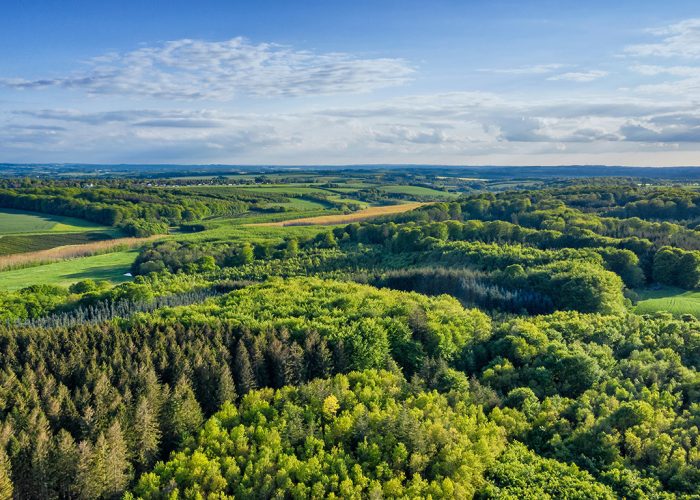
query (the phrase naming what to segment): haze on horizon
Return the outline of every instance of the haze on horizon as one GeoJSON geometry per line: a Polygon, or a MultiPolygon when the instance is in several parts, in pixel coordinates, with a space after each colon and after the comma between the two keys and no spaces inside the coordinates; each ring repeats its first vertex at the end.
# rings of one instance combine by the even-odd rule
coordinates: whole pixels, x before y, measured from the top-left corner
{"type": "Polygon", "coordinates": [[[534,165],[587,164],[642,165],[700,165],[700,16],[696,1],[641,2],[507,1],[328,1],[186,2],[180,1],[64,2],[7,0],[0,16],[0,162],[299,164],[357,164],[370,163],[534,165]]]}

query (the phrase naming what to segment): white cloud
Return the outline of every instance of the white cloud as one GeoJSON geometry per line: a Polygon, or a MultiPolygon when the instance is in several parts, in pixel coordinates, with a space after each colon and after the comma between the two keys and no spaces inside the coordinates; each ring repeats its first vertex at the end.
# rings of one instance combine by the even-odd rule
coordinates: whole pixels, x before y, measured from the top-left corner
{"type": "Polygon", "coordinates": [[[694,58],[700,57],[700,18],[689,19],[658,29],[650,30],[650,33],[657,38],[662,38],[654,43],[629,45],[625,49],[625,53],[637,57],[646,57],[653,56],[670,58],[671,57],[694,58]]]}
{"type": "Polygon", "coordinates": [[[488,93],[454,92],[446,94],[408,96],[351,108],[317,109],[285,113],[236,113],[214,109],[190,110],[130,110],[92,113],[73,110],[45,110],[8,113],[0,121],[0,135],[5,139],[0,150],[5,158],[18,159],[41,152],[43,161],[278,163],[338,162],[343,163],[401,162],[416,163],[474,163],[476,158],[490,158],[494,155],[510,155],[510,162],[523,163],[529,155],[577,155],[600,151],[613,153],[648,150],[665,151],[672,147],[681,150],[700,150],[700,111],[691,103],[660,103],[652,99],[610,99],[515,100],[488,93]]]}
{"type": "MultiPolygon", "coordinates": [[[[658,156],[664,162],[696,163],[700,150],[700,68],[687,61],[689,23],[654,32],[660,46],[684,32],[686,50],[672,49],[680,59],[643,59],[652,49],[627,49],[629,67],[616,71],[615,77],[594,86],[578,85],[608,76],[606,71],[572,64],[545,64],[478,71],[506,75],[539,75],[543,89],[493,85],[504,93],[465,91],[400,96],[372,102],[366,97],[335,99],[307,99],[299,103],[274,101],[269,107],[251,99],[244,103],[251,112],[241,112],[238,103],[185,103],[177,104],[147,101],[151,109],[115,109],[113,102],[125,102],[110,96],[95,100],[102,111],[90,111],[87,105],[74,109],[25,110],[0,112],[0,153],[4,160],[109,162],[278,163],[522,163],[645,163],[658,156]],[[625,88],[614,87],[624,80],[625,88]]],[[[254,45],[240,38],[224,42],[179,41],[95,59],[83,73],[51,80],[13,81],[14,87],[37,88],[56,86],[81,89],[92,94],[115,94],[184,99],[230,99],[236,96],[292,96],[364,91],[405,82],[413,69],[401,59],[371,59],[336,53],[311,53],[269,44],[254,45]]],[[[610,61],[601,61],[599,67],[611,68],[610,61]]]]}
{"type": "Polygon", "coordinates": [[[239,37],[226,41],[214,42],[186,39],[167,42],[158,46],[142,48],[122,54],[109,54],[95,58],[89,62],[87,70],[56,78],[29,80],[18,78],[0,80],[0,84],[14,89],[36,89],[54,87],[83,90],[91,94],[107,94],[156,98],[192,100],[201,99],[229,100],[238,95],[261,96],[291,96],[364,92],[405,83],[414,70],[405,60],[393,58],[361,58],[342,52],[317,53],[269,43],[254,44],[243,38],[239,37]]]}
{"type": "Polygon", "coordinates": [[[679,98],[692,99],[697,99],[700,95],[700,67],[692,66],[672,66],[650,65],[636,65],[629,68],[633,71],[645,76],[656,77],[673,77],[662,81],[658,81],[651,83],[647,83],[636,86],[635,90],[643,94],[652,94],[657,96],[668,95],[679,98]]]}
{"type": "Polygon", "coordinates": [[[554,63],[555,64],[544,64],[524,66],[513,68],[484,68],[477,70],[480,72],[496,74],[528,75],[544,74],[551,73],[566,66],[567,65],[554,63]]]}
{"type": "Polygon", "coordinates": [[[589,71],[567,72],[549,77],[548,80],[553,81],[568,81],[585,83],[586,82],[590,82],[604,77],[608,75],[608,72],[600,70],[587,70],[589,71]]]}

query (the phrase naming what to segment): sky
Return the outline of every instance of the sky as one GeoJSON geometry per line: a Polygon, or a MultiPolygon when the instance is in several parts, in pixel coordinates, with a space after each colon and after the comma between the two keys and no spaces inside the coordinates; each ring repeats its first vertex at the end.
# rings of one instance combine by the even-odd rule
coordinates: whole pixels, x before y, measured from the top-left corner
{"type": "Polygon", "coordinates": [[[696,0],[482,1],[461,0],[186,1],[4,0],[0,6],[0,162],[37,163],[140,163],[293,165],[368,164],[519,165],[700,165],[700,6],[696,0]]]}

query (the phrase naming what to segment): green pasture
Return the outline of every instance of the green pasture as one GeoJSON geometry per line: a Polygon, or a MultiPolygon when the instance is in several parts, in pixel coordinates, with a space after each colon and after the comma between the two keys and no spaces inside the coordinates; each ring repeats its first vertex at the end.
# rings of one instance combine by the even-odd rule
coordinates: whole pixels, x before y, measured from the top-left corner
{"type": "Polygon", "coordinates": [[[420,186],[400,185],[387,185],[380,188],[384,192],[395,194],[402,194],[416,196],[442,198],[454,198],[460,195],[457,193],[446,192],[420,186]]]}
{"type": "Polygon", "coordinates": [[[80,219],[39,213],[7,209],[0,209],[0,235],[43,233],[55,232],[56,233],[93,231],[99,229],[105,229],[105,227],[80,219]]]}
{"type": "Polygon", "coordinates": [[[637,314],[647,314],[662,311],[666,311],[675,315],[690,314],[700,317],[700,291],[689,291],[678,288],[665,286],[660,288],[639,290],[637,292],[640,299],[634,309],[637,314]]]}
{"type": "Polygon", "coordinates": [[[137,255],[137,251],[124,251],[68,260],[27,268],[0,272],[0,290],[14,290],[37,284],[50,284],[67,286],[71,284],[88,278],[98,281],[108,281],[114,284],[130,280],[131,278],[123,275],[128,272],[137,255]]]}

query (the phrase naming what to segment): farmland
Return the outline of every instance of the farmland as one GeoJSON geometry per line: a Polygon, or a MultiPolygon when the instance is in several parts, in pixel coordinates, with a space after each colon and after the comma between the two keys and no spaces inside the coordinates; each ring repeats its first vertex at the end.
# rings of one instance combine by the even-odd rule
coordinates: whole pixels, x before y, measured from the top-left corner
{"type": "Polygon", "coordinates": [[[84,257],[79,259],[67,260],[33,267],[0,272],[0,290],[15,290],[23,288],[29,284],[68,285],[88,278],[98,281],[107,281],[114,284],[126,281],[131,279],[123,274],[128,272],[131,264],[138,253],[134,251],[124,251],[120,252],[84,257]]]}
{"type": "Polygon", "coordinates": [[[397,194],[404,194],[414,196],[438,198],[454,198],[460,195],[457,193],[441,191],[423,186],[403,185],[388,185],[381,187],[381,190],[388,193],[397,194]]]}
{"type": "Polygon", "coordinates": [[[79,259],[99,254],[104,254],[134,248],[142,245],[151,240],[159,238],[159,236],[155,236],[148,238],[120,238],[94,241],[82,244],[69,245],[49,248],[32,252],[17,253],[10,255],[0,256],[0,270],[5,270],[23,268],[66,260],[79,259]]]}
{"type": "Polygon", "coordinates": [[[14,254],[39,251],[61,246],[85,244],[87,243],[111,239],[107,233],[103,232],[74,232],[72,233],[62,233],[6,235],[0,237],[0,256],[14,254]]]}
{"type": "Polygon", "coordinates": [[[94,231],[100,229],[105,229],[105,227],[81,219],[15,210],[7,209],[0,209],[0,235],[28,234],[37,233],[47,233],[52,232],[56,233],[79,232],[94,231]]]}
{"type": "Polygon", "coordinates": [[[655,289],[646,289],[638,292],[640,299],[635,308],[635,312],[639,314],[656,313],[654,312],[666,311],[676,315],[690,314],[700,318],[700,291],[689,291],[673,287],[658,287],[655,289]]]}
{"type": "Polygon", "coordinates": [[[403,204],[373,207],[347,214],[327,215],[265,223],[261,223],[258,225],[275,226],[302,226],[323,225],[346,224],[354,222],[358,222],[385,215],[396,214],[412,210],[425,204],[423,203],[416,202],[403,204]]]}

